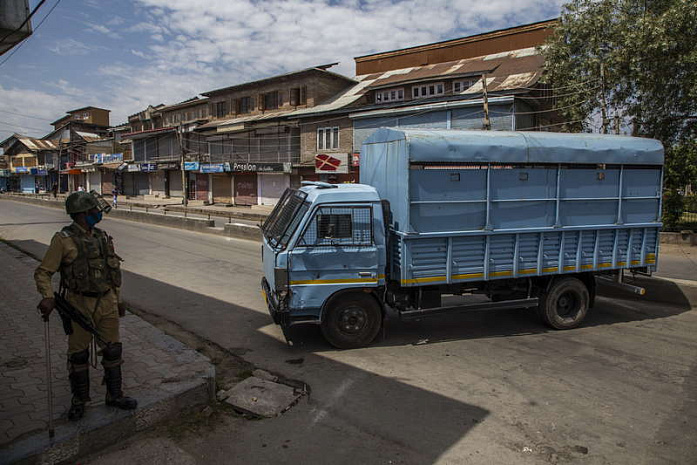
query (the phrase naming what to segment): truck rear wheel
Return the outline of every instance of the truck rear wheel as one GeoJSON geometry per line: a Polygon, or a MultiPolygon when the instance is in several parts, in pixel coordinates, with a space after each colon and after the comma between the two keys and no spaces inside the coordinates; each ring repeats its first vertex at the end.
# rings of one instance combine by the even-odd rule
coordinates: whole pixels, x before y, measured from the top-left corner
{"type": "Polygon", "coordinates": [[[538,311],[541,318],[546,324],[555,329],[571,329],[579,326],[584,319],[588,311],[590,298],[588,289],[584,283],[576,278],[563,278],[554,281],[549,290],[541,295],[538,311]]]}
{"type": "Polygon", "coordinates": [[[333,346],[340,349],[347,349],[363,347],[371,343],[379,331],[383,314],[378,304],[369,294],[352,294],[333,299],[326,308],[322,319],[321,330],[326,340],[333,346]]]}

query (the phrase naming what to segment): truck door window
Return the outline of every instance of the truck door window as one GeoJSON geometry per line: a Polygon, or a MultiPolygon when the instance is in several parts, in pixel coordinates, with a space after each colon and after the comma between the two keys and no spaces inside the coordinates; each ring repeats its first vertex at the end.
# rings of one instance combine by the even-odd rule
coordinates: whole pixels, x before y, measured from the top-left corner
{"type": "Polygon", "coordinates": [[[327,246],[336,245],[353,246],[372,245],[372,216],[370,207],[320,207],[305,231],[299,246],[327,246]]]}

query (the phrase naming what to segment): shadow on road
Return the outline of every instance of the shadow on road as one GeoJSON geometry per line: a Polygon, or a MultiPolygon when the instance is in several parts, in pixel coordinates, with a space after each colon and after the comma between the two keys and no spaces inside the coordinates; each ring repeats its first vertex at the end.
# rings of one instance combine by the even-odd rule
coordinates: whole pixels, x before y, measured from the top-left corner
{"type": "MultiPolygon", "coordinates": [[[[546,326],[538,319],[533,310],[515,309],[506,310],[486,310],[475,312],[434,316],[414,321],[400,321],[396,313],[390,312],[383,333],[374,344],[380,346],[418,345],[461,340],[503,337],[511,337],[560,332],[546,326]]],[[[644,287],[647,295],[643,296],[602,284],[598,286],[598,295],[594,308],[590,309],[588,315],[581,328],[615,324],[670,317],[691,310],[691,302],[697,303],[697,288],[681,288],[673,282],[657,278],[639,277],[630,282],[634,285],[644,287]]],[[[326,349],[326,345],[317,326],[291,328],[291,333],[296,343],[309,351],[326,349]]]]}
{"type": "MultiPolygon", "coordinates": [[[[278,361],[274,367],[261,367],[279,371],[281,366],[284,376],[309,382],[312,391],[306,411],[299,406],[278,419],[268,421],[268,430],[273,431],[284,425],[280,437],[292,443],[294,448],[285,451],[284,463],[332,463],[336,464],[383,463],[401,453],[409,454],[408,462],[427,464],[433,463],[487,417],[489,412],[485,409],[410,385],[402,381],[363,370],[314,353],[308,348],[320,345],[319,340],[305,347],[289,347],[260,330],[271,323],[268,315],[133,273],[124,272],[123,298],[150,313],[157,314],[236,353],[264,352],[265,357],[278,361]],[[301,359],[297,365],[284,362],[301,359]],[[321,387],[312,384],[320,379],[321,387]]],[[[240,439],[246,452],[245,457],[257,463],[277,463],[278,451],[266,447],[269,438],[257,433],[261,425],[255,423],[249,430],[257,432],[240,439]]],[[[35,241],[10,241],[14,246],[40,257],[47,247],[35,241]]],[[[321,344],[321,349],[327,350],[326,344],[321,344]]]]}

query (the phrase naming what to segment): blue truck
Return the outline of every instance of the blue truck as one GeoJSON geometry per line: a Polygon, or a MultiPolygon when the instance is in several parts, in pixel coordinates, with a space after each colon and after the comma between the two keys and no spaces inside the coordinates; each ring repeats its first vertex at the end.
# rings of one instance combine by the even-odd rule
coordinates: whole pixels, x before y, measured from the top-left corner
{"type": "Polygon", "coordinates": [[[287,190],[262,227],[263,290],[273,321],[285,329],[296,324],[318,324],[328,342],[339,349],[367,346],[377,335],[387,314],[395,312],[401,319],[417,319],[446,312],[509,308],[533,308],[545,324],[557,329],[570,329],[580,325],[595,300],[597,279],[643,294],[643,289],[623,283],[624,272],[650,274],[658,264],[664,150],[659,141],[621,136],[527,132],[385,129],[376,130],[365,142],[361,150],[360,184],[303,183],[301,188],[287,190]]]}

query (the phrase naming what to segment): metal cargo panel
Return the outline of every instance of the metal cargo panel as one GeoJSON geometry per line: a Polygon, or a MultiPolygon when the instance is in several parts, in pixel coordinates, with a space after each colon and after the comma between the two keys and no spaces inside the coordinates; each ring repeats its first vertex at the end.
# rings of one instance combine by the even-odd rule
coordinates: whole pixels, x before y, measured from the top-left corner
{"type": "Polygon", "coordinates": [[[435,238],[413,237],[401,237],[398,255],[393,255],[393,267],[403,286],[414,286],[428,284],[446,284],[470,281],[537,276],[546,274],[573,273],[625,268],[655,267],[657,259],[659,227],[633,228],[501,234],[435,238]]]}

